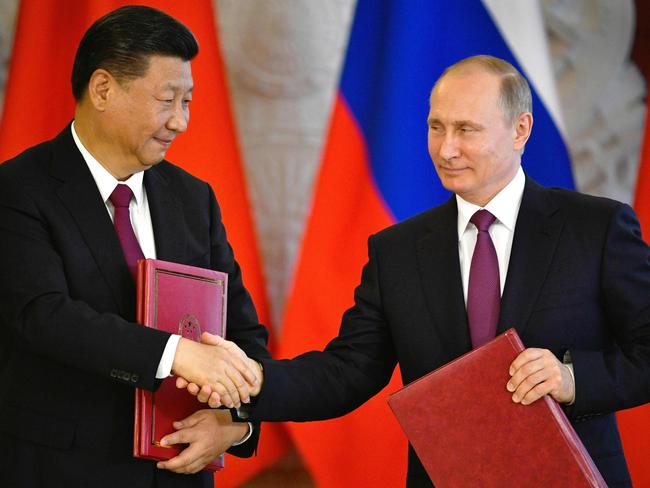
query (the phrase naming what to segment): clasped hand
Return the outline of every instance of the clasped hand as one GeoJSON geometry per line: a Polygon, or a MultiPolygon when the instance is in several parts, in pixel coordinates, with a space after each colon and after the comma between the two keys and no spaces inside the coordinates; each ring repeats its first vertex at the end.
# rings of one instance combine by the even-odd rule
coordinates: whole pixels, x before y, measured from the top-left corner
{"type": "Polygon", "coordinates": [[[229,410],[214,410],[206,409],[197,411],[183,420],[174,422],[175,432],[169,434],[161,439],[161,445],[165,446],[172,445],[186,445],[178,455],[166,461],[157,462],[158,469],[166,469],[178,473],[190,474],[200,471],[210,462],[229,448],[243,437],[248,430],[248,423],[233,423],[229,410]]]}
{"type": "Polygon", "coordinates": [[[187,388],[189,392],[207,400],[212,396],[210,406],[214,407],[224,405],[230,408],[240,407],[242,402],[247,404],[252,396],[258,395],[262,380],[261,368],[257,362],[248,358],[244,352],[235,344],[220,337],[204,332],[202,336],[202,344],[184,338],[180,339],[172,367],[174,374],[178,376],[177,381],[178,388],[187,388]]]}
{"type": "Polygon", "coordinates": [[[560,362],[551,351],[545,349],[529,348],[521,352],[511,364],[509,370],[511,377],[506,386],[507,390],[512,393],[512,401],[526,405],[531,404],[543,396],[548,394],[559,403],[568,404],[573,402],[575,397],[575,387],[573,377],[567,365],[560,362]]]}

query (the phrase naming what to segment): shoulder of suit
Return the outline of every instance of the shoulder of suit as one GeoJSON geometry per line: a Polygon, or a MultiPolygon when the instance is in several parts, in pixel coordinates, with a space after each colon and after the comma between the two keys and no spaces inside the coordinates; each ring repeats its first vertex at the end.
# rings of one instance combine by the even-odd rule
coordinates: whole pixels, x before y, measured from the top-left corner
{"type": "Polygon", "coordinates": [[[10,159],[0,164],[0,171],[10,174],[17,175],[27,175],[35,171],[41,173],[51,159],[53,144],[53,140],[48,140],[26,149],[10,159]]]}
{"type": "Polygon", "coordinates": [[[206,184],[204,181],[193,175],[181,167],[167,160],[163,160],[147,171],[154,170],[165,177],[176,181],[181,180],[186,182],[206,184]]]}
{"type": "Polygon", "coordinates": [[[193,182],[205,184],[206,183],[179,166],[167,160],[163,160],[154,166],[155,170],[159,172],[169,178],[185,180],[191,182],[193,182]]]}
{"type": "Polygon", "coordinates": [[[386,239],[390,240],[395,239],[416,239],[431,231],[431,223],[437,219],[445,210],[446,203],[429,209],[402,221],[394,224],[376,233],[373,237],[381,240],[386,239]]]}
{"type": "Polygon", "coordinates": [[[610,214],[617,211],[627,204],[610,198],[585,194],[577,191],[553,187],[545,187],[544,190],[549,197],[562,209],[570,213],[577,214],[587,214],[591,213],[610,214]]]}
{"type": "MultiPolygon", "coordinates": [[[[186,192],[190,192],[194,195],[206,195],[210,185],[177,165],[166,160],[164,160],[146,171],[155,173],[168,183],[177,189],[181,193],[186,192]]],[[[146,172],[144,177],[147,177],[146,172]]]]}

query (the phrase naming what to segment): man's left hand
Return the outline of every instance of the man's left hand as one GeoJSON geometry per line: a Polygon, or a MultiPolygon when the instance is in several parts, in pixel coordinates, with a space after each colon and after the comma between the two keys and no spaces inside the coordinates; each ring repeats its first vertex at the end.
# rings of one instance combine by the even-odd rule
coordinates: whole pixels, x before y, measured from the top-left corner
{"type": "Polygon", "coordinates": [[[528,348],[519,354],[511,364],[509,372],[511,377],[507,385],[507,390],[513,393],[512,398],[514,402],[526,405],[530,404],[549,393],[557,402],[565,404],[572,403],[575,395],[575,387],[572,375],[567,366],[559,361],[548,349],[528,348]]]}
{"type": "Polygon", "coordinates": [[[166,461],[156,463],[158,468],[165,469],[178,473],[189,474],[199,472],[210,462],[229,448],[232,444],[241,440],[246,436],[249,427],[248,423],[233,423],[229,410],[200,410],[184,419],[174,423],[175,432],[162,438],[160,443],[164,445],[183,444],[189,444],[180,454],[166,461]]]}

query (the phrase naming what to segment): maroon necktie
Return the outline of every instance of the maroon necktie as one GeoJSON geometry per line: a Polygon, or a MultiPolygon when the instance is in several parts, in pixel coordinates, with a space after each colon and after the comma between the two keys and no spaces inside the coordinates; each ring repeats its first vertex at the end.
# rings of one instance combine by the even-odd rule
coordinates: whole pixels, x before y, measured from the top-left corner
{"type": "Polygon", "coordinates": [[[500,283],[498,262],[495,248],[489,234],[488,229],[496,219],[488,210],[477,210],[470,220],[478,229],[477,239],[471,263],[469,278],[467,304],[467,310],[472,346],[476,348],[495,337],[500,310],[500,283]]]}
{"type": "Polygon", "coordinates": [[[143,260],[144,256],[133,230],[130,218],[129,207],[130,202],[133,197],[131,189],[126,184],[118,184],[108,199],[114,204],[114,226],[126,259],[127,264],[132,275],[136,280],[136,266],[138,258],[143,260]]]}

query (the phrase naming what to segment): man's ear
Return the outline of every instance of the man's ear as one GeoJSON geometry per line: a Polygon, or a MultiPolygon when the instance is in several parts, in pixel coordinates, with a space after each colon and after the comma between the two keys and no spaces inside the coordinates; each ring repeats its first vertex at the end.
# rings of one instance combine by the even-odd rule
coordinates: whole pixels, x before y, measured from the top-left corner
{"type": "Polygon", "coordinates": [[[102,112],[105,111],[111,99],[112,93],[117,87],[117,80],[107,71],[101,68],[94,71],[90,78],[87,89],[87,98],[95,108],[97,110],[102,112]]]}
{"type": "Polygon", "coordinates": [[[518,151],[522,150],[530,136],[532,130],[533,122],[533,118],[531,112],[525,112],[520,114],[515,122],[514,127],[515,132],[514,145],[514,149],[518,151]]]}

